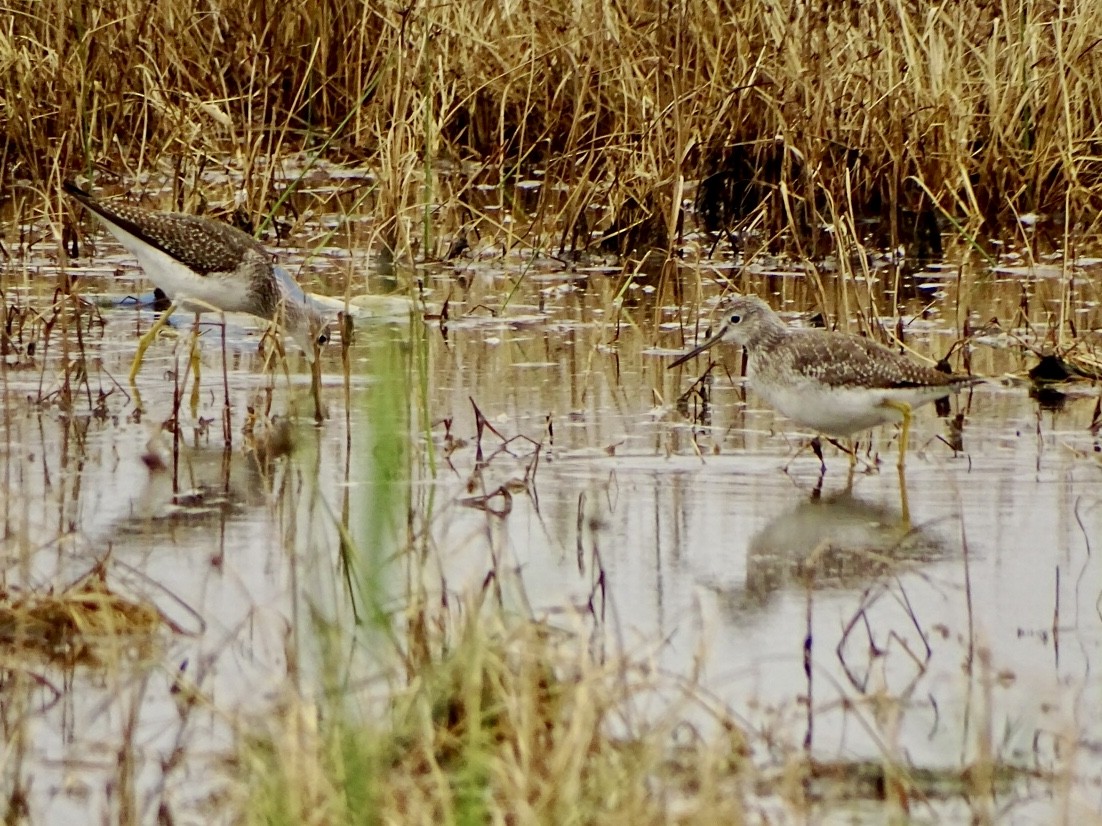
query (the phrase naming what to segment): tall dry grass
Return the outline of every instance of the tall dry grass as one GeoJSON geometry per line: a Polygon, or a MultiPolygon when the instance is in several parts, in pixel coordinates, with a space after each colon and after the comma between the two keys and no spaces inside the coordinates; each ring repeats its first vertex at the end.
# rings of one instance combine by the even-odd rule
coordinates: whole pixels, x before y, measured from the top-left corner
{"type": "Polygon", "coordinates": [[[275,168],[262,160],[322,146],[328,156],[365,159],[377,172],[384,237],[394,248],[425,251],[439,204],[472,207],[466,182],[509,182],[535,168],[558,187],[544,187],[530,241],[557,245],[584,245],[599,230],[611,248],[672,247],[684,225],[683,208],[701,179],[698,212],[717,231],[751,224],[803,247],[844,216],[879,215],[887,219],[886,243],[906,242],[916,231],[916,216],[947,216],[967,236],[1024,212],[1058,213],[1072,223],[1094,220],[1102,98],[1097,32],[1102,30],[1102,8],[1093,3],[1032,0],[931,4],[907,0],[831,3],[610,0],[575,2],[366,3],[353,0],[231,0],[199,7],[176,0],[5,0],[0,8],[0,179],[7,194],[15,182],[31,185],[44,199],[64,172],[97,167],[132,180],[153,167],[184,173],[229,156],[245,171],[248,197],[261,201],[275,168]],[[444,160],[475,160],[446,194],[433,185],[433,171],[444,160]]]}

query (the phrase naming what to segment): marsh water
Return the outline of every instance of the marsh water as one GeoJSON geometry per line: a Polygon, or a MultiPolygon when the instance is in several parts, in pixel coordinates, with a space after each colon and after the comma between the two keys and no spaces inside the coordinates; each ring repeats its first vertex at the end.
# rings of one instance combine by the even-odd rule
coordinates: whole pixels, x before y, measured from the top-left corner
{"type": "MultiPolygon", "coordinates": [[[[686,256],[680,280],[704,285],[690,296],[659,274],[625,280],[617,262],[516,255],[402,269],[371,249],[330,248],[304,261],[295,248],[275,250],[313,292],[413,296],[357,317],[353,339],[331,343],[321,354],[326,420],[313,422],[307,361],[288,343],[287,367],[265,368],[256,323],[235,316],[222,331],[209,320],[200,339],[202,370],[197,404],[173,396],[187,364],[189,316],[150,350],[138,381],[142,408],[124,384],[137,336],[155,316],[125,299],[150,289],[126,252],[100,234],[66,268],[42,248],[7,270],[7,304],[47,308],[66,272],[84,304],[79,352],[75,324],[30,356],[14,347],[5,362],[3,436],[5,583],[9,592],[61,587],[97,570],[113,591],[152,603],[174,626],[147,650],[103,664],[13,660],[3,672],[32,674],[21,696],[2,696],[11,765],[37,823],[110,819],[131,792],[146,823],[166,799],[186,822],[219,822],[232,789],[234,740],[248,724],[280,712],[288,686],[306,687],[317,664],[310,628],[323,621],[352,625],[363,610],[349,586],[347,546],[373,548],[387,519],[412,550],[370,556],[377,600],[398,628],[409,583],[415,579],[454,604],[489,587],[505,608],[592,633],[601,646],[649,663],[673,685],[690,680],[756,735],[758,761],[808,747],[822,761],[876,760],[888,753],[913,767],[959,769],[988,752],[1026,771],[996,801],[1001,823],[1081,822],[1098,817],[1102,708],[1099,542],[1102,538],[1102,465],[1092,427],[1099,389],[1083,380],[1038,403],[1021,377],[1037,360],[1021,343],[1042,348],[1065,295],[1084,341],[1102,324],[1092,259],[1066,266],[1013,253],[962,278],[957,261],[909,277],[905,342],[918,353],[940,358],[960,336],[962,307],[971,311],[970,369],[993,379],[953,400],[949,419],[926,407],[916,414],[904,477],[895,473],[896,432],[885,427],[860,441],[857,464],[830,447],[824,477],[802,434],[743,388],[738,350],[720,350],[700,393],[686,394],[709,365],[705,357],[668,371],[669,358],[701,333],[726,278],[769,299],[794,324],[815,302],[805,278],[772,262],[740,272],[729,263],[686,256]],[[402,499],[380,504],[380,429],[404,433],[402,499]],[[63,361],[84,358],[70,398],[61,399],[63,361]],[[181,713],[181,682],[198,687],[206,699],[198,711],[181,713]],[[1061,795],[1042,779],[1051,771],[1066,779],[1061,795]],[[1034,310],[1028,324],[1017,314],[1025,294],[1034,310]],[[230,448],[221,422],[228,392],[230,448]],[[126,749],[133,763],[120,775],[119,756],[126,749]]],[[[952,802],[928,800],[913,815],[921,822],[952,822],[952,802]]],[[[763,792],[761,811],[783,822],[783,808],[763,792]]],[[[687,721],[707,729],[706,715],[686,709],[687,721]]]]}

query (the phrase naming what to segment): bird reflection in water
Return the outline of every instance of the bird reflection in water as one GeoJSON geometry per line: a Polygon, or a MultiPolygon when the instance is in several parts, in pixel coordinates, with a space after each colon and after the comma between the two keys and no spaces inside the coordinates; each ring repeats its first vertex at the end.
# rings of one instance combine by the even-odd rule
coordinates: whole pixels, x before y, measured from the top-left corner
{"type": "Polygon", "coordinates": [[[813,497],[775,517],[751,538],[748,549],[746,578],[741,588],[725,589],[723,601],[730,611],[737,614],[757,610],[769,603],[773,595],[786,587],[856,589],[891,573],[904,564],[930,562],[947,556],[949,552],[944,539],[930,526],[913,526],[906,515],[894,508],[863,501],[847,490],[835,495],[813,497]]]}

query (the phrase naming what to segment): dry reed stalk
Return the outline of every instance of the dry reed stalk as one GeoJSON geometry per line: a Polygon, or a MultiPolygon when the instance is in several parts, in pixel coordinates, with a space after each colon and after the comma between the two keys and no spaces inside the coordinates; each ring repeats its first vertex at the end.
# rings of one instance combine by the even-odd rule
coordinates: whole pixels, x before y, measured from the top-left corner
{"type": "MultiPolygon", "coordinates": [[[[813,7],[799,0],[729,4],[692,0],[674,9],[647,2],[550,3],[364,4],[343,0],[303,4],[228,0],[201,16],[182,2],[39,3],[35,0],[8,0],[0,37],[0,126],[3,130],[0,182],[30,181],[45,193],[51,171],[106,165],[131,178],[176,157],[197,168],[209,157],[233,157],[250,176],[261,173],[261,160],[311,147],[346,123],[330,153],[371,158],[377,166],[386,242],[401,253],[430,254],[434,165],[441,160],[487,160],[505,190],[525,168],[540,167],[549,191],[561,186],[569,195],[543,201],[537,247],[553,237],[584,245],[612,229],[618,249],[677,248],[686,182],[721,175],[745,197],[723,222],[734,226],[763,214],[766,236],[782,232],[808,254],[822,249],[825,194],[850,215],[881,214],[890,246],[909,243],[918,215],[950,216],[970,236],[1017,213],[1060,213],[1093,223],[1102,168],[1097,159],[1101,56],[1092,39],[1102,24],[1098,7],[1037,0],[929,5],[892,0],[813,7]],[[587,217],[580,204],[602,207],[587,217]]],[[[451,205],[481,215],[477,201],[456,199],[451,205]]],[[[498,226],[508,249],[513,228],[498,226]]]]}

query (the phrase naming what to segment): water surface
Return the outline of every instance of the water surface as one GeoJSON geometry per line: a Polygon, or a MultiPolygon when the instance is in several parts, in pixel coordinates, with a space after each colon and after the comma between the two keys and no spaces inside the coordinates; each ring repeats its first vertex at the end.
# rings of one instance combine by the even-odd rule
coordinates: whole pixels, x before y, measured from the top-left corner
{"type": "MultiPolygon", "coordinates": [[[[118,777],[128,777],[144,821],[164,805],[194,821],[225,817],[235,786],[224,761],[242,727],[277,712],[291,687],[306,688],[318,661],[309,630],[319,617],[351,626],[357,608],[346,586],[341,532],[365,547],[375,538],[380,387],[402,387],[387,424],[409,434],[407,538],[418,551],[378,559],[379,599],[398,617],[411,580],[459,598],[497,573],[505,609],[596,632],[602,644],[701,687],[753,732],[763,766],[806,746],[823,760],[894,758],[917,767],[960,767],[977,758],[987,738],[996,756],[1037,770],[1065,769],[1073,754],[1077,780],[1056,805],[1025,783],[1008,795],[1006,822],[1043,822],[1065,807],[1097,817],[1102,698],[1098,543],[1102,535],[1102,467],[1090,428],[1099,396],[1091,385],[1075,385],[1057,410],[1034,402],[1019,377],[1032,361],[1008,333],[1043,344],[1061,288],[1045,272],[979,274],[965,287],[939,269],[926,272],[906,306],[907,344],[938,357],[956,340],[968,310],[972,329],[999,317],[970,350],[971,370],[998,379],[954,399],[953,413],[964,413],[960,451],[944,440],[950,425],[929,406],[916,415],[903,492],[895,467],[895,432],[886,427],[863,439],[856,473],[845,456],[829,449],[824,479],[800,432],[744,390],[737,350],[719,351],[706,396],[677,401],[707,367],[705,359],[668,372],[667,363],[698,331],[694,302],[660,278],[640,278],[626,288],[616,269],[514,260],[384,271],[365,251],[310,262],[307,287],[333,294],[424,282],[414,312],[361,322],[347,352],[347,380],[339,342],[322,354],[327,421],[313,425],[306,360],[289,346],[287,369],[266,370],[254,322],[230,318],[224,386],[219,328],[210,326],[201,341],[203,371],[197,409],[179,408],[177,440],[169,427],[191,319],[176,318],[181,343],[157,342],[139,379],[142,411],[123,384],[136,337],[153,315],[121,300],[148,288],[123,251],[101,236],[92,262],[78,259],[76,288],[103,318],[82,331],[83,367],[69,372],[72,397],[63,403],[64,359],[81,358],[75,328],[32,356],[7,356],[2,432],[6,584],[23,589],[68,583],[100,564],[114,590],[153,602],[176,627],[154,647],[105,669],[22,661],[7,668],[6,727],[36,822],[73,822],[126,808],[118,777]],[[266,456],[264,433],[273,428],[296,443],[292,455],[266,456]],[[207,701],[181,712],[181,684],[198,685],[207,701]],[[1025,290],[1037,311],[1029,325],[1014,316],[1025,290]],[[228,452],[222,425],[227,386],[231,413],[228,452]],[[121,775],[117,756],[126,744],[136,759],[121,775]],[[448,301],[447,322],[432,316],[448,301]]],[[[810,306],[806,284],[774,268],[743,283],[790,313],[810,306]]],[[[9,271],[9,303],[44,307],[60,274],[48,259],[21,286],[9,271]]],[[[1098,326],[1097,303],[1082,295],[1072,309],[1082,331],[1098,326]]],[[[704,267],[705,309],[720,290],[704,267]]],[[[917,813],[935,823],[946,811],[932,804],[917,813]]]]}

